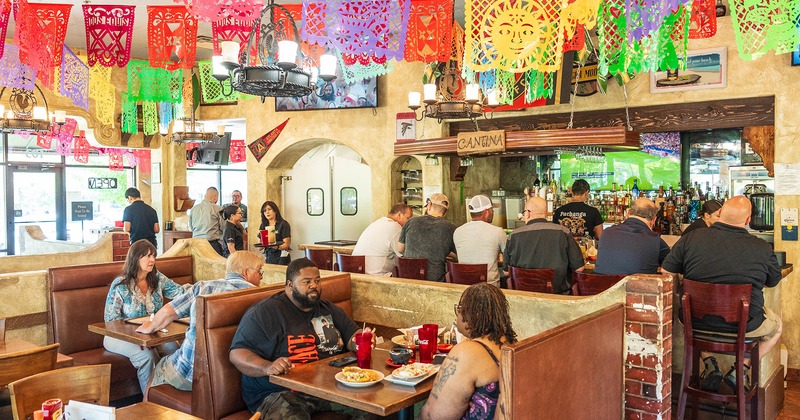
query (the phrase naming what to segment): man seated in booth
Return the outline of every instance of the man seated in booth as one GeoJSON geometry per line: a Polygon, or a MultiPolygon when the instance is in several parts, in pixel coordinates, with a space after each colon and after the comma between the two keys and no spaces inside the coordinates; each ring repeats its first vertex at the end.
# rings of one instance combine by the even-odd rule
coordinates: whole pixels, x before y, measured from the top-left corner
{"type": "MultiPolygon", "coordinates": [[[[765,241],[748,233],[746,227],[750,221],[752,207],[749,199],[743,196],[736,196],[723,203],[718,221],[708,228],[693,231],[678,240],[662,264],[662,271],[683,274],[684,278],[697,281],[726,284],[752,284],[746,337],[761,339],[759,355],[766,355],[779,342],[782,331],[782,324],[778,315],[764,306],[763,287],[776,287],[781,279],[781,271],[771,246],[765,241]]],[[[705,366],[701,388],[716,392],[723,377],[716,360],[710,353],[702,352],[705,366]]],[[[707,316],[703,319],[692,320],[694,327],[699,330],[736,334],[736,325],[707,316]]],[[[725,382],[734,389],[736,384],[735,369],[733,365],[724,378],[725,382]]],[[[745,389],[749,384],[748,373],[752,362],[747,357],[744,361],[745,389]]]]}
{"type": "Polygon", "coordinates": [[[510,266],[532,269],[550,268],[555,270],[553,285],[554,293],[563,294],[568,293],[571,288],[571,272],[585,265],[580,248],[570,232],[566,227],[550,222],[545,219],[547,208],[546,200],[538,196],[527,200],[523,214],[526,225],[516,229],[509,235],[504,254],[505,271],[510,275],[510,266]]]}
{"type": "Polygon", "coordinates": [[[638,198],[633,203],[629,210],[628,216],[623,223],[605,229],[599,242],[597,260],[594,273],[609,275],[626,275],[638,273],[647,274],[655,274],[670,251],[669,247],[659,234],[652,230],[658,210],[654,202],[646,198],[638,198]]]}
{"type": "Polygon", "coordinates": [[[263,257],[250,251],[236,251],[229,256],[226,265],[226,278],[217,280],[201,281],[191,285],[183,295],[168,303],[155,313],[152,321],[148,321],[139,326],[135,331],[146,334],[151,334],[165,327],[177,319],[190,316],[190,323],[183,342],[180,348],[169,356],[161,358],[156,365],[148,388],[167,383],[180,390],[187,391],[192,391],[193,368],[196,332],[195,303],[198,296],[225,292],[259,286],[262,278],[261,270],[263,265],[263,257]]]}
{"type": "MultiPolygon", "coordinates": [[[[285,291],[273,295],[251,306],[243,316],[233,339],[229,355],[231,363],[242,373],[242,396],[250,412],[261,412],[261,419],[307,418],[313,413],[328,411],[340,411],[339,407],[332,407],[329,401],[299,392],[295,392],[270,382],[269,376],[285,374],[296,364],[320,360],[355,349],[355,334],[362,331],[342,309],[333,303],[322,298],[323,292],[319,270],[311,260],[302,258],[293,261],[287,266],[285,291]],[[332,337],[335,332],[339,339],[332,337]]],[[[369,417],[368,413],[356,411],[355,417],[369,417]]]]}
{"type": "Polygon", "coordinates": [[[388,214],[371,223],[361,234],[351,254],[355,256],[365,255],[365,273],[380,276],[390,276],[400,254],[398,250],[399,237],[401,229],[413,215],[412,209],[407,204],[399,203],[393,205],[388,214]]]}
{"type": "Polygon", "coordinates": [[[400,233],[398,249],[406,258],[424,258],[428,260],[428,266],[426,280],[445,282],[446,260],[448,255],[457,253],[453,240],[453,236],[456,226],[445,218],[449,207],[449,201],[446,195],[439,193],[435,193],[426,201],[426,215],[413,218],[404,225],[400,233]]]}

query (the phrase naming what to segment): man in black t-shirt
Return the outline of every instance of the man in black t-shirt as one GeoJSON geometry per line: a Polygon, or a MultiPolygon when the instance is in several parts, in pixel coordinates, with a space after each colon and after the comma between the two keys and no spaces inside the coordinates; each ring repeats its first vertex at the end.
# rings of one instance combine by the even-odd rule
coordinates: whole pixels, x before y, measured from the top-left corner
{"type": "MultiPolygon", "coordinates": [[[[329,401],[298,392],[270,383],[269,376],[285,374],[296,364],[311,362],[355,349],[354,336],[360,330],[352,319],[338,306],[322,298],[322,290],[319,270],[313,262],[305,258],[290,262],[286,271],[286,287],[284,291],[253,305],[243,316],[231,345],[230,360],[242,374],[242,396],[250,412],[260,411],[262,419],[305,418],[316,412],[333,410],[329,401]],[[325,337],[324,343],[319,337],[325,337]]],[[[356,417],[367,413],[357,412],[356,417]]]]}
{"type": "Polygon", "coordinates": [[[599,239],[603,229],[603,219],[599,211],[594,207],[590,206],[585,203],[589,196],[590,185],[584,179],[578,179],[573,183],[572,190],[572,202],[562,206],[555,210],[553,214],[553,221],[566,227],[570,230],[573,236],[578,237],[584,236],[586,232],[596,239],[599,239]]]}
{"type": "Polygon", "coordinates": [[[146,239],[157,247],[156,233],[160,231],[157,214],[155,210],[141,200],[141,195],[138,189],[134,188],[128,188],[125,193],[125,197],[130,205],[124,209],[123,216],[123,228],[125,232],[129,232],[131,244],[141,239],[146,239]]]}

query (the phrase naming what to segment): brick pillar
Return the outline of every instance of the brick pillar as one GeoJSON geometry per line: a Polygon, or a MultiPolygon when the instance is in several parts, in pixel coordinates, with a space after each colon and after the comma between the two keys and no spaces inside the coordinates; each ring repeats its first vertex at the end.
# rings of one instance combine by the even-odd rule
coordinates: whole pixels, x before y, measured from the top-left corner
{"type": "Polygon", "coordinates": [[[124,261],[126,258],[128,250],[130,247],[130,239],[128,233],[112,233],[112,250],[113,248],[112,259],[114,261],[124,261]]]}
{"type": "Polygon", "coordinates": [[[625,336],[626,344],[625,377],[625,419],[662,419],[667,420],[671,418],[672,331],[672,303],[673,283],[671,277],[651,275],[635,275],[627,277],[626,292],[626,327],[625,336]]]}

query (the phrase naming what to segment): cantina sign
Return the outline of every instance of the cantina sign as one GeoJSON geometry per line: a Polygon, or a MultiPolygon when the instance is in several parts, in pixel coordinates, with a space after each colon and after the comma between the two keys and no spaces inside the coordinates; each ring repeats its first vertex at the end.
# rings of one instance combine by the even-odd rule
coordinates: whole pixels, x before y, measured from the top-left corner
{"type": "Polygon", "coordinates": [[[475,154],[479,154],[505,151],[505,130],[496,130],[494,131],[464,132],[459,133],[457,139],[457,152],[459,156],[475,154]]]}

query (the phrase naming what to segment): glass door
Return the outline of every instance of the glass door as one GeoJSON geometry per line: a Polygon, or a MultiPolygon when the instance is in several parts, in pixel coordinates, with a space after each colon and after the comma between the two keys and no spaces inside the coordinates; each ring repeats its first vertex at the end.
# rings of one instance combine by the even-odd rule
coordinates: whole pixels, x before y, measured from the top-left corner
{"type": "Polygon", "coordinates": [[[6,211],[8,251],[13,250],[13,255],[19,255],[23,252],[19,241],[21,227],[29,225],[38,225],[47,239],[54,240],[66,240],[66,234],[65,201],[63,181],[63,169],[54,165],[30,164],[9,164],[8,169],[9,173],[6,193],[7,203],[6,211]]]}

